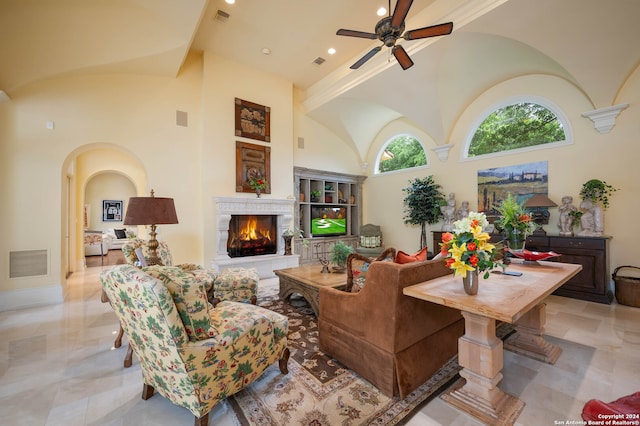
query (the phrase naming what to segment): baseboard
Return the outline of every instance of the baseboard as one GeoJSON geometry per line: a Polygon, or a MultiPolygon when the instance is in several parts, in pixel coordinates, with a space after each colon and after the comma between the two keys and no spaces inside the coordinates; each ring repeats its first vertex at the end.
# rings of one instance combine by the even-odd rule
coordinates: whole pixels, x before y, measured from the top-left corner
{"type": "Polygon", "coordinates": [[[0,292],[0,311],[5,311],[14,310],[46,305],[59,304],[63,302],[62,285],[59,284],[42,287],[38,287],[0,292]]]}

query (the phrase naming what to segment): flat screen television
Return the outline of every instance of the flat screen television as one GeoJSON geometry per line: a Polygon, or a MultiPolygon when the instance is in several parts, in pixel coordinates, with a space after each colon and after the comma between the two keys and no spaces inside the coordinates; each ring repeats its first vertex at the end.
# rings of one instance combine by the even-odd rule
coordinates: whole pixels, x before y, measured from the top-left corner
{"type": "Polygon", "coordinates": [[[333,236],[346,235],[347,231],[347,221],[346,208],[338,206],[311,206],[311,235],[315,237],[318,236],[333,236]]]}

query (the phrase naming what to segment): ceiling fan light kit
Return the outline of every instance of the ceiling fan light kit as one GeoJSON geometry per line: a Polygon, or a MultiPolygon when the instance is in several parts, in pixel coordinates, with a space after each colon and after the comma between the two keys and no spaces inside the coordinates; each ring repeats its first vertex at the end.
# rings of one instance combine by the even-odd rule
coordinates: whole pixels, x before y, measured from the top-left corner
{"type": "MultiPolygon", "coordinates": [[[[343,29],[339,29],[336,33],[337,35],[362,38],[374,40],[379,38],[383,45],[392,49],[392,53],[395,57],[401,67],[405,70],[409,68],[414,64],[404,48],[400,44],[396,44],[396,41],[401,38],[408,40],[413,40],[451,34],[454,24],[450,22],[421,28],[404,32],[405,28],[405,19],[412,4],[413,0],[398,0],[396,6],[392,15],[383,18],[375,25],[375,33],[343,29]]],[[[357,69],[370,59],[382,49],[382,46],[378,46],[370,51],[352,65],[350,69],[357,69]]]]}

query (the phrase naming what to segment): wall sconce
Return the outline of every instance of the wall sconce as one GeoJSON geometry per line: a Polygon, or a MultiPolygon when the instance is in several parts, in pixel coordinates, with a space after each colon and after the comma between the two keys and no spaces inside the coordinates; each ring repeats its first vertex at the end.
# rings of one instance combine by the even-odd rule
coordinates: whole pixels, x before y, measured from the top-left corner
{"type": "Polygon", "coordinates": [[[547,194],[536,194],[525,202],[524,207],[531,210],[531,215],[534,222],[539,225],[538,229],[533,233],[547,234],[542,227],[543,224],[548,224],[550,215],[548,209],[551,207],[557,207],[557,204],[548,198],[547,194]]]}

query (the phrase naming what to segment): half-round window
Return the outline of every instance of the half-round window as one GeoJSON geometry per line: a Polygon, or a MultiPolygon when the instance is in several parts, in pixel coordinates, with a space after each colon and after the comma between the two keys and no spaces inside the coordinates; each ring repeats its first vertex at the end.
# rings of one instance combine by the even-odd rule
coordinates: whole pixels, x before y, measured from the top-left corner
{"type": "Polygon", "coordinates": [[[570,143],[568,122],[559,109],[546,101],[544,106],[539,102],[520,101],[504,103],[485,117],[476,128],[467,144],[466,157],[474,157],[510,151],[531,149],[533,147],[541,147],[545,148],[551,145],[564,145],[570,143]]]}
{"type": "Polygon", "coordinates": [[[421,143],[414,137],[410,135],[397,135],[385,144],[379,154],[376,163],[376,173],[384,173],[399,170],[423,166],[427,166],[427,159],[425,151],[421,143]]]}

